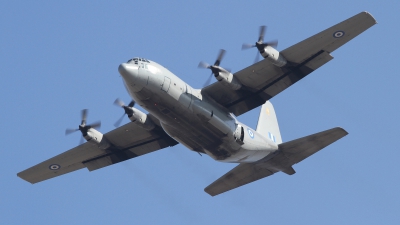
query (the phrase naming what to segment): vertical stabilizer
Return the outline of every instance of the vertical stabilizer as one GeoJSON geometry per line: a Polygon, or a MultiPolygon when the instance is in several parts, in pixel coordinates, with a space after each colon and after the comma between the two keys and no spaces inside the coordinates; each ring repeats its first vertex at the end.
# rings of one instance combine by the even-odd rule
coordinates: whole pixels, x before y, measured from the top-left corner
{"type": "Polygon", "coordinates": [[[262,105],[260,113],[256,131],[260,134],[270,139],[276,143],[277,144],[281,144],[282,140],[276,115],[273,105],[268,101],[266,103],[262,105]]]}

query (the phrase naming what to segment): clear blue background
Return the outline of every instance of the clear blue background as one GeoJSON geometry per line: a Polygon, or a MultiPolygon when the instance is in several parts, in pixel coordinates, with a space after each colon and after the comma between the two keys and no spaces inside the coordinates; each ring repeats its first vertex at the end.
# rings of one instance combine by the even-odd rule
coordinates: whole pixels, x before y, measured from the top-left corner
{"type": "MultiPolygon", "coordinates": [[[[263,224],[400,224],[399,146],[399,89],[400,75],[398,71],[400,6],[398,1],[263,1],[203,1],[2,1],[0,5],[0,101],[1,107],[0,224],[263,224]],[[202,189],[236,165],[216,162],[206,155],[202,157],[180,145],[92,172],[85,169],[33,185],[17,177],[16,173],[77,145],[80,137],[78,133],[65,137],[64,132],[66,127],[76,127],[80,122],[80,109],[90,108],[88,122],[102,120],[102,133],[114,129],[113,124],[123,112],[112,104],[117,97],[130,101],[117,70],[118,65],[135,56],[145,57],[162,64],[195,88],[200,88],[209,75],[209,71],[196,68],[200,60],[213,63],[220,48],[227,49],[227,54],[221,65],[236,71],[253,64],[256,50],[241,51],[242,42],[256,42],[260,24],[269,26],[265,40],[279,39],[278,50],[282,50],[362,11],[368,11],[378,20],[377,24],[333,53],[335,59],[272,99],[276,109],[283,139],[287,141],[337,126],[345,127],[349,135],[294,167],[297,172],[293,177],[280,173],[212,198],[202,189]]],[[[260,109],[256,109],[239,117],[241,121],[255,128],[260,109]]]]}

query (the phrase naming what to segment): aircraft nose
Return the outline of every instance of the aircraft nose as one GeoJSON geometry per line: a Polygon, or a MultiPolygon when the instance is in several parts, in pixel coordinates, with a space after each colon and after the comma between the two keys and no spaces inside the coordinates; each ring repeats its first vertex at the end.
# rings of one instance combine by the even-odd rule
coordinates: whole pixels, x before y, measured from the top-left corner
{"type": "Polygon", "coordinates": [[[135,79],[138,75],[138,70],[137,66],[132,65],[132,64],[123,63],[119,65],[118,70],[121,75],[125,80],[129,80],[131,81],[135,79]]]}
{"type": "Polygon", "coordinates": [[[118,70],[119,72],[123,77],[128,76],[129,76],[130,71],[129,70],[128,65],[125,63],[123,63],[119,65],[118,70]]]}

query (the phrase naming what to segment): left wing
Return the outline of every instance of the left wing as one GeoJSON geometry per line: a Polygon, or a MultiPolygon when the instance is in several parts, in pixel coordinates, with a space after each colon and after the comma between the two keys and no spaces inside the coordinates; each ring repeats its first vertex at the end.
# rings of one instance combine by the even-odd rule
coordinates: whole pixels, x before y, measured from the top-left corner
{"type": "Polygon", "coordinates": [[[237,116],[242,114],[263,104],[270,99],[334,58],[329,54],[372,26],[376,23],[375,19],[367,12],[362,12],[354,16],[296,44],[279,53],[287,59],[288,64],[283,67],[279,67],[274,65],[265,59],[250,66],[234,74],[234,76],[245,86],[236,91],[224,85],[220,82],[214,83],[202,89],[202,94],[208,96],[226,108],[237,116]]]}
{"type": "Polygon", "coordinates": [[[157,126],[153,130],[147,131],[131,122],[104,134],[104,137],[110,142],[112,146],[106,150],[99,149],[97,145],[87,142],[74,148],[23,171],[17,174],[21,178],[33,184],[39,182],[77,170],[86,167],[90,171],[98,169],[161,149],[169,146],[173,146],[177,144],[175,140],[168,136],[162,128],[157,126]]]}

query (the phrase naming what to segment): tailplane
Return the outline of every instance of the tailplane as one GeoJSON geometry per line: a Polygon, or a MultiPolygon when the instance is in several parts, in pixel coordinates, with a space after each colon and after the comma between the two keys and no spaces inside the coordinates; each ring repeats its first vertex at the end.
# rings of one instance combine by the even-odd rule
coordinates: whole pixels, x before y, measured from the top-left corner
{"type": "Polygon", "coordinates": [[[293,175],[295,171],[292,166],[317,152],[348,134],[345,130],[339,127],[331,129],[314,134],[284,143],[278,145],[279,149],[276,153],[272,155],[253,163],[240,163],[240,164],[205,188],[205,191],[212,196],[214,196],[238,187],[271,175],[277,172],[281,171],[289,175],[293,175]]]}
{"type": "Polygon", "coordinates": [[[267,101],[266,103],[262,105],[256,130],[258,133],[267,137],[276,143],[277,145],[282,143],[282,140],[276,115],[274,108],[271,102],[267,101]]]}

